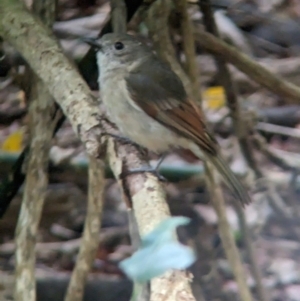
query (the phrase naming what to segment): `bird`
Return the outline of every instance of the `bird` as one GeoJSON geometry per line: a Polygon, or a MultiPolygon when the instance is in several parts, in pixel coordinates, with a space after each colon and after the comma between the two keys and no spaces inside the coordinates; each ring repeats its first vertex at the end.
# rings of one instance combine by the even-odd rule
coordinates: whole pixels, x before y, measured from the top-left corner
{"type": "Polygon", "coordinates": [[[168,63],[163,60],[147,45],[141,42],[137,37],[124,33],[108,33],[99,38],[85,38],[85,42],[92,46],[96,52],[96,56],[99,73],[98,80],[102,102],[111,121],[116,124],[122,135],[131,141],[153,152],[164,155],[172,150],[187,150],[200,160],[204,158],[216,168],[243,206],[250,203],[251,199],[247,191],[240,181],[234,174],[222,156],[218,142],[208,130],[202,111],[188,95],[181,80],[174,72],[168,63]]]}

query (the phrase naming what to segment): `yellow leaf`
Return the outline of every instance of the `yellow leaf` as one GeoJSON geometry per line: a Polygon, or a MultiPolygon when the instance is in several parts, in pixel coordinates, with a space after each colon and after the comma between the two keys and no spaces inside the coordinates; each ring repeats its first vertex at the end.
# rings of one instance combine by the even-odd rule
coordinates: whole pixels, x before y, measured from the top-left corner
{"type": "Polygon", "coordinates": [[[210,109],[217,109],[223,107],[225,104],[225,94],[224,90],[222,86],[218,86],[214,87],[211,87],[205,90],[203,96],[205,101],[210,109]]]}
{"type": "Polygon", "coordinates": [[[23,131],[21,130],[17,130],[19,131],[16,131],[7,137],[5,141],[3,143],[1,147],[1,150],[8,152],[19,152],[22,150],[23,144],[22,146],[23,136],[23,131]]]}

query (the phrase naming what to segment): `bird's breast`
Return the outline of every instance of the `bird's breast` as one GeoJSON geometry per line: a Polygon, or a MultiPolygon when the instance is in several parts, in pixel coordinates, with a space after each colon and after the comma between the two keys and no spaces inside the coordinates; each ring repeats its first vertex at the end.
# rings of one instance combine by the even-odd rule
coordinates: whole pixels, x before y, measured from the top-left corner
{"type": "Polygon", "coordinates": [[[125,79],[121,78],[123,76],[109,76],[100,78],[101,92],[101,96],[109,117],[118,127],[121,133],[136,143],[148,149],[158,153],[166,151],[173,147],[177,147],[181,144],[185,143],[183,138],[178,137],[178,135],[167,128],[148,115],[132,100],[127,88],[125,79]]]}

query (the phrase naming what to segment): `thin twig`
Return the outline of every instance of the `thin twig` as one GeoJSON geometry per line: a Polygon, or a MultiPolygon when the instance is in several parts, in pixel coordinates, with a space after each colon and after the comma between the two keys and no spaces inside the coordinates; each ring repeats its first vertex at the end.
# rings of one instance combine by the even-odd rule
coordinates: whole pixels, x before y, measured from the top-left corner
{"type": "MultiPolygon", "coordinates": [[[[82,244],[82,238],[78,238],[70,240],[66,241],[46,242],[40,242],[36,244],[36,256],[43,259],[53,257],[59,256],[60,253],[65,255],[72,256],[76,254],[82,244]]],[[[104,230],[99,234],[99,238],[96,240],[102,245],[110,245],[112,241],[121,240],[128,236],[128,229],[123,227],[111,227],[104,230]]],[[[0,245],[0,256],[12,256],[15,251],[16,246],[14,242],[8,242],[0,245]]]]}
{"type": "Polygon", "coordinates": [[[111,16],[113,32],[118,33],[126,33],[127,23],[127,12],[126,5],[124,1],[116,0],[112,0],[110,1],[111,5],[111,16]]]}
{"type": "Polygon", "coordinates": [[[257,262],[257,256],[256,256],[251,233],[250,229],[248,227],[245,214],[243,208],[238,203],[234,203],[234,206],[236,210],[238,217],[239,222],[240,230],[242,234],[243,240],[245,244],[251,271],[256,286],[258,297],[259,295],[259,300],[263,301],[267,301],[270,300],[269,294],[267,292],[263,284],[263,279],[262,274],[257,262]]]}
{"type": "Polygon", "coordinates": [[[293,164],[291,164],[281,156],[280,156],[273,151],[272,150],[268,145],[264,138],[257,134],[254,137],[253,141],[256,148],[260,151],[274,164],[280,167],[281,169],[289,171],[293,171],[297,169],[297,165],[293,164]]]}
{"type": "MultiPolygon", "coordinates": [[[[71,280],[69,284],[65,301],[78,301],[82,300],[85,283],[90,269],[92,265],[98,246],[99,240],[98,240],[101,223],[101,218],[103,203],[104,173],[104,164],[91,157],[90,156],[89,169],[89,188],[88,207],[83,236],[83,238],[75,268],[72,274],[71,280]]],[[[126,12],[126,6],[123,1],[117,1],[111,0],[112,12],[112,24],[114,29],[118,32],[126,32],[126,13],[124,18],[120,18],[120,14],[124,11],[126,12]]]]}
{"type": "Polygon", "coordinates": [[[215,37],[211,34],[199,29],[195,29],[195,35],[197,42],[205,49],[210,52],[220,56],[229,63],[233,65],[238,69],[247,75],[262,86],[268,89],[272,92],[282,97],[291,102],[300,102],[300,88],[293,84],[286,81],[282,78],[275,75],[271,72],[233,47],[229,45],[220,39],[215,37]]]}
{"type": "MultiPolygon", "coordinates": [[[[238,139],[240,147],[244,156],[248,163],[255,173],[257,178],[261,178],[263,175],[257,164],[257,163],[254,157],[253,147],[251,144],[247,135],[247,129],[244,122],[242,121],[241,108],[237,96],[237,92],[228,67],[225,61],[219,56],[215,54],[215,59],[219,72],[221,82],[225,90],[227,102],[233,122],[233,127],[238,139]]],[[[255,253],[252,244],[252,239],[246,223],[245,216],[243,210],[239,204],[235,203],[235,207],[238,214],[239,221],[245,242],[251,267],[253,278],[255,279],[259,298],[263,301],[268,301],[269,299],[263,285],[262,278],[256,259],[255,253]]],[[[207,30],[215,36],[219,37],[218,30],[214,18],[213,13],[210,6],[205,4],[209,4],[211,0],[201,0],[200,5],[203,14],[204,24],[207,30]]],[[[216,212],[217,210],[216,206],[215,204],[216,212]]]]}
{"type": "MultiPolygon", "coordinates": [[[[233,123],[234,130],[239,142],[240,148],[247,162],[250,167],[254,171],[257,178],[263,177],[263,175],[257,164],[257,163],[254,157],[253,148],[249,140],[248,135],[248,130],[245,123],[242,120],[241,110],[239,102],[237,96],[237,92],[228,67],[225,60],[219,55],[215,55],[215,61],[218,68],[218,73],[220,77],[221,84],[222,84],[225,90],[227,105],[229,108],[233,123]]],[[[200,7],[203,14],[203,18],[205,27],[207,31],[217,37],[220,37],[214,18],[212,10],[210,5],[210,0],[200,0],[200,7]]]]}
{"type": "MultiPolygon", "coordinates": [[[[230,235],[231,240],[224,243],[224,247],[227,257],[232,268],[237,282],[238,284],[243,301],[251,301],[251,295],[246,282],[242,264],[239,258],[237,249],[234,241],[231,235],[230,229],[228,223],[225,213],[225,209],[224,202],[221,190],[219,185],[217,184],[212,176],[213,174],[213,168],[210,167],[206,169],[207,174],[206,178],[209,183],[208,187],[210,188],[211,197],[214,201],[213,203],[217,212],[221,229],[219,230],[221,235],[222,241],[226,239],[226,241],[230,235]],[[232,257],[233,253],[237,254],[237,256],[233,256],[232,257]]],[[[194,55],[194,57],[188,59],[192,61],[195,59],[195,51],[194,54],[190,52],[189,55],[194,55]]],[[[189,77],[195,76],[193,73],[188,73],[189,77]]],[[[187,28],[185,34],[191,35],[187,28]]],[[[198,82],[198,75],[196,75],[196,79],[194,83],[198,82]]],[[[189,45],[191,48],[191,43],[189,45]]],[[[191,85],[191,82],[188,83],[191,85]]],[[[194,95],[190,95],[191,97],[194,95]]]]}
{"type": "Polygon", "coordinates": [[[79,253],[77,259],[66,294],[65,301],[82,301],[84,289],[88,274],[95,258],[96,252],[99,246],[99,233],[101,226],[101,220],[103,205],[103,193],[105,181],[104,178],[104,164],[100,161],[91,157],[90,156],[89,169],[89,175],[88,198],[87,213],[85,221],[84,230],[79,253]]]}
{"type": "Polygon", "coordinates": [[[198,64],[197,64],[195,48],[195,43],[193,33],[192,23],[189,16],[188,11],[188,5],[186,0],[178,0],[174,2],[176,6],[177,11],[180,16],[180,21],[181,34],[183,41],[183,47],[185,56],[187,73],[190,79],[191,84],[193,92],[193,96],[195,100],[201,105],[202,99],[201,90],[200,88],[198,64]]]}
{"type": "MultiPolygon", "coordinates": [[[[127,29],[127,21],[126,23],[127,15],[126,6],[124,0],[111,0],[111,10],[112,10],[111,14],[113,30],[114,33],[126,33],[127,29]]],[[[121,184],[123,196],[123,199],[128,208],[128,219],[129,227],[131,242],[132,246],[136,249],[140,246],[141,236],[140,238],[139,230],[136,219],[136,212],[132,209],[130,201],[124,190],[124,186],[122,185],[122,181],[119,181],[121,184]]],[[[134,281],[131,301],[136,299],[140,301],[149,301],[150,295],[150,290],[149,283],[144,284],[140,284],[134,281]],[[140,293],[138,297],[135,295],[138,290],[140,293]]]]}
{"type": "Polygon", "coordinates": [[[207,179],[207,184],[209,188],[210,196],[213,206],[217,214],[218,218],[219,232],[223,247],[236,280],[242,300],[245,301],[251,301],[252,297],[246,279],[245,273],[239,253],[234,240],[230,226],[227,219],[226,213],[226,209],[222,193],[220,187],[217,183],[213,168],[206,164],[207,179]]]}
{"type": "MultiPolygon", "coordinates": [[[[23,198],[15,235],[16,249],[15,255],[16,259],[15,268],[16,275],[15,290],[15,301],[34,301],[36,297],[35,264],[35,247],[39,224],[42,212],[48,181],[48,176],[47,171],[52,134],[54,127],[51,114],[55,111],[54,103],[46,88],[38,77],[34,74],[32,70],[28,69],[28,74],[31,78],[31,85],[27,96],[30,101],[29,115],[30,117],[30,131],[31,139],[23,198]]],[[[33,11],[50,27],[54,20],[55,5],[55,1],[50,0],[44,1],[35,0],[33,4],[33,11]]]]}
{"type": "Polygon", "coordinates": [[[279,135],[282,135],[299,139],[300,137],[300,131],[299,129],[283,126],[278,125],[264,122],[258,122],[255,128],[261,131],[262,131],[279,135]]]}
{"type": "Polygon", "coordinates": [[[171,0],[158,0],[153,3],[147,13],[146,21],[148,29],[156,50],[161,58],[171,65],[173,70],[180,78],[189,96],[193,95],[193,89],[190,83],[189,78],[182,68],[180,64],[176,58],[175,51],[170,38],[169,27],[169,17],[171,10],[172,5],[173,5],[171,0]]]}

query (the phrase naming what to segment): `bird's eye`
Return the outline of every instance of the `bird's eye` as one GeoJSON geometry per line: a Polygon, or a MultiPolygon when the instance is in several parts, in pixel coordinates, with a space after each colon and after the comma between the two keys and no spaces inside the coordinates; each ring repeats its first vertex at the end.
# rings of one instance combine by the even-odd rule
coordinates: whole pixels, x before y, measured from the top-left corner
{"type": "Polygon", "coordinates": [[[121,42],[116,42],[114,45],[115,49],[118,50],[122,50],[124,48],[124,44],[121,42]]]}

